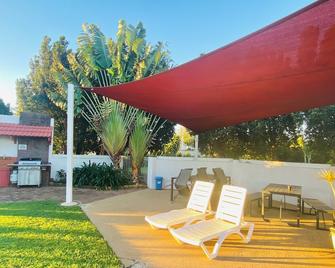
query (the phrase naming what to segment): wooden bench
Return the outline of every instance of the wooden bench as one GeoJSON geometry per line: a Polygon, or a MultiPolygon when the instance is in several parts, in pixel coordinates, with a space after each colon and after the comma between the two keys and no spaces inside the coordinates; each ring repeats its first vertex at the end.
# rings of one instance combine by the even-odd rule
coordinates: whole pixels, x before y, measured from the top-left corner
{"type": "MultiPolygon", "coordinates": [[[[261,207],[262,197],[262,192],[253,192],[255,193],[247,194],[246,200],[249,204],[249,215],[252,216],[252,204],[257,201],[257,206],[260,207],[261,207]]],[[[280,209],[279,215],[280,221],[282,218],[282,209],[286,209],[286,200],[284,195],[284,202],[282,199],[280,202],[279,211],[280,209]]],[[[265,194],[265,199],[267,200],[268,204],[268,206],[266,207],[271,208],[272,206],[272,196],[269,194],[265,194]]]]}
{"type": "Polygon", "coordinates": [[[335,209],[329,206],[317,199],[309,198],[303,198],[302,201],[302,211],[304,214],[305,208],[305,204],[306,204],[310,207],[310,211],[309,214],[312,214],[312,210],[316,211],[315,212],[316,220],[316,229],[327,230],[328,230],[325,226],[326,226],[325,221],[325,213],[330,214],[332,215],[333,225],[334,227],[335,225],[335,209]],[[320,213],[322,216],[324,225],[324,228],[321,228],[320,225],[320,213]]]}
{"type": "MultiPolygon", "coordinates": [[[[260,192],[255,192],[253,193],[247,194],[246,201],[248,204],[249,202],[249,215],[252,216],[252,204],[257,201],[257,206],[260,207],[261,207],[262,195],[262,193],[260,192]]],[[[265,197],[267,199],[269,203],[269,197],[267,194],[265,197]]]]}

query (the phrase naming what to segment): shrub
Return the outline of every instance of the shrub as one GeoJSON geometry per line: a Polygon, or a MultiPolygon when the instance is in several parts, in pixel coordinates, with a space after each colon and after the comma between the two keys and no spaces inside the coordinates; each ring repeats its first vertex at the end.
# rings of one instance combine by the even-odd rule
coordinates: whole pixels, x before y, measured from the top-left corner
{"type": "Polygon", "coordinates": [[[65,183],[66,181],[66,171],[63,169],[61,169],[56,172],[56,176],[55,181],[61,183],[65,183]]]}
{"type": "Polygon", "coordinates": [[[188,151],[186,151],[183,156],[186,157],[191,157],[192,156],[190,152],[188,151]]]}
{"type": "Polygon", "coordinates": [[[170,141],[170,142],[164,145],[163,151],[163,155],[168,156],[175,156],[177,154],[180,147],[180,137],[176,134],[174,134],[174,135],[170,141]]]}
{"type": "Polygon", "coordinates": [[[105,163],[101,164],[93,163],[89,162],[88,164],[84,163],[81,167],[74,169],[73,175],[74,185],[79,187],[84,186],[91,186],[96,188],[100,190],[109,190],[114,189],[116,190],[125,185],[131,184],[131,177],[130,173],[124,170],[120,169],[115,169],[112,164],[108,165],[105,163]]]}

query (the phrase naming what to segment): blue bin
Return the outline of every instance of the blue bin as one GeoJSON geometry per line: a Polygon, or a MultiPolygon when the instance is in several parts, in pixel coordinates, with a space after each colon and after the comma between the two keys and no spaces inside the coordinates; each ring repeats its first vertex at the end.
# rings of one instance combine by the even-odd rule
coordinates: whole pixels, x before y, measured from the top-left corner
{"type": "Polygon", "coordinates": [[[162,190],[163,177],[159,176],[156,176],[155,179],[156,186],[155,189],[158,190],[162,190]]]}

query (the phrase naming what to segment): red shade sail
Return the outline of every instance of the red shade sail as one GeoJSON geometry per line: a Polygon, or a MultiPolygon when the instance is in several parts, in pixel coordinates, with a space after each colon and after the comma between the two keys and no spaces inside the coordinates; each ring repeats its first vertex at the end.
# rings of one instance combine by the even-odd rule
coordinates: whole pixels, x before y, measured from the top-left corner
{"type": "Polygon", "coordinates": [[[126,103],[183,125],[197,132],[239,123],[331,104],[335,104],[335,0],[319,1],[281,20],[239,40],[192,61],[162,73],[140,80],[115,86],[102,88],[93,88],[92,92],[126,103]]]}

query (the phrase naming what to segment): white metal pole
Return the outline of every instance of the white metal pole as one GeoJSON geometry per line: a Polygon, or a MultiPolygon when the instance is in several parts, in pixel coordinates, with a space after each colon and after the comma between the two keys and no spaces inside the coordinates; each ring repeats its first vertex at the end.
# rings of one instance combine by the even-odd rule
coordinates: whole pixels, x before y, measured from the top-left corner
{"type": "Polygon", "coordinates": [[[195,158],[198,159],[199,151],[198,145],[199,141],[199,136],[197,135],[195,135],[195,158]]]}
{"type": "Polygon", "coordinates": [[[54,133],[54,120],[52,117],[50,120],[50,126],[52,130],[50,143],[49,145],[49,149],[48,156],[49,154],[48,158],[50,163],[52,160],[53,145],[54,133]]]}
{"type": "Polygon", "coordinates": [[[66,202],[61,205],[68,206],[76,205],[76,204],[73,200],[73,132],[74,110],[74,87],[72,84],[68,84],[67,103],[67,159],[66,182],[66,202]]]}

